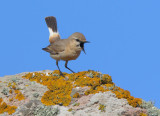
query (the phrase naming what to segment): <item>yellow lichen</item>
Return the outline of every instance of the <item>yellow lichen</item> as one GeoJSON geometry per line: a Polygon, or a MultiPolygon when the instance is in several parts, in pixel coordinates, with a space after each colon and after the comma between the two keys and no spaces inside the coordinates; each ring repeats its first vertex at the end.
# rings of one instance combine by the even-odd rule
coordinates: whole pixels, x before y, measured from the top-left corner
{"type": "Polygon", "coordinates": [[[16,86],[14,85],[12,85],[12,89],[16,89],[16,86]]]}
{"type": "MultiPolygon", "coordinates": [[[[116,94],[117,98],[122,99],[120,98],[125,98],[131,106],[135,107],[140,106],[140,105],[142,102],[142,100],[138,98],[134,98],[134,97],[130,95],[130,92],[119,87],[115,86],[115,85],[112,81],[112,77],[107,74],[105,74],[103,75],[97,72],[93,71],[85,71],[77,73],[70,74],[64,73],[64,77],[58,75],[60,74],[58,70],[56,70],[51,73],[47,73],[47,75],[44,73],[37,73],[39,72],[29,73],[22,77],[31,80],[29,81],[34,81],[41,84],[46,85],[49,90],[45,92],[41,99],[41,102],[46,105],[49,105],[62,104],[65,106],[69,105],[69,104],[71,100],[71,95],[70,97],[71,92],[74,87],[83,87],[88,86],[90,89],[84,92],[85,95],[93,94],[101,92],[110,91],[116,94]]],[[[75,94],[73,97],[77,97],[79,96],[75,94]]]]}
{"type": "Polygon", "coordinates": [[[16,111],[17,107],[18,106],[8,106],[7,110],[8,109],[7,111],[9,115],[10,115],[16,111]]]}
{"type": "MultiPolygon", "coordinates": [[[[21,91],[16,88],[16,83],[15,82],[12,84],[11,83],[8,84],[9,87],[12,86],[12,89],[9,90],[9,93],[11,93],[12,94],[14,92],[16,95],[15,99],[17,99],[17,100],[21,101],[21,100],[24,100],[25,98],[24,95],[21,93],[21,91]]],[[[12,100],[12,101],[14,101],[12,100]]],[[[13,98],[12,98],[13,99],[13,98]]],[[[11,101],[11,100],[10,100],[11,101]]]]}
{"type": "Polygon", "coordinates": [[[13,84],[10,83],[8,83],[8,87],[9,87],[13,84]]]}
{"type": "Polygon", "coordinates": [[[12,100],[13,102],[13,98],[9,98],[10,103],[12,100]]]}
{"type": "Polygon", "coordinates": [[[67,110],[69,111],[70,112],[74,109],[71,108],[67,110]]]}
{"type": "Polygon", "coordinates": [[[8,112],[9,116],[10,115],[16,111],[17,107],[16,106],[12,106],[8,105],[4,102],[3,103],[3,99],[1,97],[0,99],[0,114],[3,114],[4,112],[8,112]]]}
{"type": "Polygon", "coordinates": [[[86,95],[92,94],[90,92],[90,91],[91,90],[87,90],[83,93],[86,95]]]}
{"type": "Polygon", "coordinates": [[[13,91],[17,94],[21,92],[19,90],[15,90],[13,91]]]}
{"type": "Polygon", "coordinates": [[[105,90],[103,86],[99,86],[96,88],[96,92],[97,91],[105,92],[105,90]]]}
{"type": "Polygon", "coordinates": [[[55,90],[54,92],[52,91],[47,91],[43,96],[41,100],[42,103],[46,105],[49,105],[62,104],[65,106],[69,105],[69,104],[71,100],[71,98],[70,93],[72,93],[68,91],[68,93],[64,91],[60,90],[55,90]]]}
{"type": "Polygon", "coordinates": [[[101,79],[101,84],[112,84],[113,83],[112,80],[111,76],[107,75],[109,74],[104,74],[101,79]]]}
{"type": "MultiPolygon", "coordinates": [[[[12,106],[8,105],[4,102],[2,98],[0,98],[0,114],[4,114],[2,113],[6,112],[10,115],[16,111],[17,107],[18,106],[12,106]]],[[[22,100],[24,99],[24,97],[22,93],[18,90],[16,88],[16,83],[15,82],[13,83],[8,83],[8,87],[13,88],[8,91],[10,92],[8,93],[13,94],[13,91],[16,95],[15,99],[22,100]]],[[[14,99],[14,97],[10,97],[9,100],[11,103],[14,99]]]]}
{"type": "Polygon", "coordinates": [[[105,112],[105,110],[106,106],[102,104],[99,105],[99,110],[101,110],[101,112],[105,112]]]}
{"type": "Polygon", "coordinates": [[[122,88],[120,88],[119,87],[117,91],[113,91],[113,93],[115,93],[118,99],[119,97],[119,99],[123,98],[127,99],[127,100],[129,104],[130,105],[134,107],[140,106],[142,104],[142,100],[138,98],[133,98],[135,97],[131,96],[129,91],[121,89],[122,88]]]}
{"type": "Polygon", "coordinates": [[[16,95],[17,94],[15,98],[16,99],[20,101],[25,99],[24,95],[18,90],[15,90],[16,95]]]}
{"type": "Polygon", "coordinates": [[[149,116],[145,113],[140,113],[140,116],[149,116]]]}
{"type": "Polygon", "coordinates": [[[3,99],[1,97],[0,100],[0,105],[2,103],[3,99]]]}
{"type": "Polygon", "coordinates": [[[12,90],[8,90],[10,91],[8,92],[12,94],[13,91],[12,90]]]}
{"type": "Polygon", "coordinates": [[[74,106],[79,106],[81,104],[79,103],[75,103],[74,106]]]}
{"type": "Polygon", "coordinates": [[[80,94],[79,93],[75,93],[73,96],[73,98],[79,98],[80,96],[80,94]]]}
{"type": "Polygon", "coordinates": [[[116,86],[114,84],[114,83],[110,84],[105,84],[105,85],[107,88],[116,86]]]}

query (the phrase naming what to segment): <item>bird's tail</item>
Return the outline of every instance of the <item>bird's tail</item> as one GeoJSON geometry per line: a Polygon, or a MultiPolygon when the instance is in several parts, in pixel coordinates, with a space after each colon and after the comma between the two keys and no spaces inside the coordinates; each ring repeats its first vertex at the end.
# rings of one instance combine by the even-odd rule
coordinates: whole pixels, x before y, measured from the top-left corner
{"type": "Polygon", "coordinates": [[[60,39],[60,36],[57,29],[57,22],[55,17],[51,16],[47,17],[46,16],[45,20],[49,30],[50,35],[49,38],[50,43],[54,43],[56,40],[60,39]]]}
{"type": "Polygon", "coordinates": [[[41,49],[47,52],[50,52],[50,50],[46,47],[47,48],[43,48],[41,49]]]}
{"type": "Polygon", "coordinates": [[[52,32],[57,32],[57,22],[55,17],[51,16],[47,17],[46,16],[45,20],[48,27],[49,28],[50,28],[52,32]]]}

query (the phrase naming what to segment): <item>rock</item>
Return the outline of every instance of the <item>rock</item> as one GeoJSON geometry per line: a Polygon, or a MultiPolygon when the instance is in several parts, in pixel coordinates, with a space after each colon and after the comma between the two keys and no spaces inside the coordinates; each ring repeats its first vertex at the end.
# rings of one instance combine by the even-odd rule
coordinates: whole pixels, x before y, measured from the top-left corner
{"type": "MultiPolygon", "coordinates": [[[[45,92],[49,90],[48,87],[34,81],[31,82],[30,80],[21,77],[28,73],[26,72],[18,74],[6,76],[2,78],[0,78],[0,97],[2,97],[4,102],[5,102],[10,105],[14,105],[18,107],[16,110],[11,116],[131,116],[134,114],[135,116],[139,116],[140,113],[144,113],[144,114],[148,113],[157,115],[158,116],[160,113],[159,109],[155,108],[151,103],[143,102],[142,106],[140,107],[135,108],[129,105],[127,100],[125,99],[118,99],[114,93],[110,91],[96,93],[94,94],[85,95],[84,92],[90,89],[89,85],[84,87],[75,86],[75,88],[72,88],[72,91],[70,95],[72,97],[71,100],[70,104],[67,106],[53,105],[47,106],[41,103],[41,99],[45,92]],[[15,98],[16,94],[17,93],[9,93],[10,89],[14,90],[13,89],[12,87],[8,86],[10,82],[11,84],[16,83],[16,89],[17,89],[24,95],[25,99],[21,101],[15,100],[17,99],[10,100],[11,98],[15,98]],[[78,98],[73,98],[74,93],[79,93],[80,97],[78,98]],[[140,108],[143,107],[144,109],[140,108]]],[[[45,70],[43,71],[39,71],[37,72],[45,73],[47,77],[50,76],[49,73],[53,72],[49,70],[45,70]]],[[[89,78],[94,78],[94,74],[90,73],[86,74],[89,78]]],[[[0,116],[8,116],[7,112],[3,113],[5,114],[0,114],[0,116]]],[[[59,78],[58,74],[53,75],[59,78]]],[[[67,81],[70,79],[68,78],[65,80],[67,81]]],[[[96,76],[96,78],[100,78],[98,77],[96,76]]],[[[100,76],[101,77],[102,73],[100,76]]]]}

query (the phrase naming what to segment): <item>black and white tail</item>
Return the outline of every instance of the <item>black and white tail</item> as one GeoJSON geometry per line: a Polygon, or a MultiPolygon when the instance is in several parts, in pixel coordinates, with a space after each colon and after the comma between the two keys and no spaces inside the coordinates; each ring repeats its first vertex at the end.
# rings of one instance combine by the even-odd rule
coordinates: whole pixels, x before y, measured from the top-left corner
{"type": "Polygon", "coordinates": [[[54,32],[57,32],[57,22],[55,17],[51,16],[47,17],[46,16],[45,20],[48,27],[50,29],[54,32]]]}
{"type": "Polygon", "coordinates": [[[45,18],[46,23],[48,27],[50,35],[49,38],[50,43],[52,43],[56,40],[61,38],[60,37],[57,29],[57,23],[56,18],[52,16],[49,16],[45,18]]]}

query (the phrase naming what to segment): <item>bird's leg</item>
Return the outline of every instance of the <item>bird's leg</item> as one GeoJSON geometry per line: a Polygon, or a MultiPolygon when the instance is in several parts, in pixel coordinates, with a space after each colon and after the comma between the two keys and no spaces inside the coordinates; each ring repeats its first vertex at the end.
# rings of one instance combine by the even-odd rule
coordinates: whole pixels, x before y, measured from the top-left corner
{"type": "Polygon", "coordinates": [[[60,69],[58,65],[58,61],[57,59],[56,64],[59,70],[60,74],[60,76],[64,76],[60,69]]]}
{"type": "Polygon", "coordinates": [[[68,61],[66,61],[65,64],[65,68],[67,68],[69,70],[73,73],[75,73],[75,72],[71,70],[71,69],[67,67],[68,61]]]}

